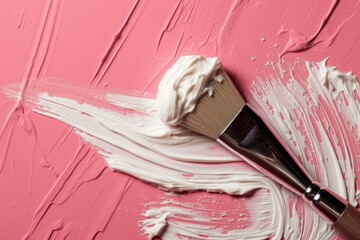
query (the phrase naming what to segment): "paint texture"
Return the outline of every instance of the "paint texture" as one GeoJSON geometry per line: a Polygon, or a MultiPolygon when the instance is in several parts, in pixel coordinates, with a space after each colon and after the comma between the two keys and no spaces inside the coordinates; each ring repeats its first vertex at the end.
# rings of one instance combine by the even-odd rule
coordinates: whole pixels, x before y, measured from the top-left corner
{"type": "Polygon", "coordinates": [[[218,57],[244,97],[273,128],[313,177],[356,205],[358,192],[359,128],[359,82],[356,76],[360,72],[357,57],[360,53],[358,23],[358,1],[332,1],[326,2],[302,1],[298,3],[286,1],[215,1],[211,3],[196,1],[105,1],[100,3],[91,1],[29,0],[29,1],[0,1],[0,64],[1,104],[0,124],[0,226],[4,227],[0,234],[3,239],[110,239],[114,238],[135,239],[148,239],[158,234],[164,239],[337,239],[336,235],[329,226],[296,196],[276,184],[221,147],[215,142],[184,129],[167,127],[158,118],[155,98],[159,82],[169,67],[182,55],[199,54],[218,57]],[[209,191],[189,193],[198,190],[209,191]]]}
{"type": "Polygon", "coordinates": [[[221,81],[223,80],[219,72],[221,68],[221,62],[216,57],[212,58],[198,55],[198,56],[181,56],[176,63],[167,71],[159,84],[157,99],[157,108],[160,119],[167,124],[173,126],[179,124],[186,115],[194,110],[197,103],[202,96],[206,94],[210,96],[213,94],[213,90],[212,81],[216,79],[216,81],[221,81]]]}
{"type": "MultiPolygon", "coordinates": [[[[329,237],[333,234],[326,222],[318,216],[307,206],[298,207],[290,217],[291,205],[302,204],[302,199],[292,195],[242,162],[212,140],[179,127],[168,127],[158,119],[155,99],[110,93],[93,92],[80,88],[67,89],[65,83],[54,86],[41,85],[40,89],[52,89],[52,97],[47,92],[37,91],[37,85],[31,86],[27,93],[28,105],[34,112],[63,122],[73,127],[83,140],[95,147],[111,168],[172,191],[193,191],[202,190],[225,193],[232,195],[243,195],[261,189],[268,189],[272,202],[265,204],[255,200],[248,204],[269,217],[267,219],[257,218],[251,219],[255,227],[245,230],[234,230],[224,233],[223,226],[209,230],[207,225],[202,224],[215,221],[211,216],[205,217],[191,207],[186,208],[180,204],[166,208],[154,208],[147,211],[144,215],[154,221],[144,220],[144,231],[151,236],[161,235],[165,238],[171,239],[177,235],[202,239],[235,239],[244,238],[249,239],[280,238],[284,234],[297,238],[312,237],[319,238],[324,234],[329,237]],[[104,101],[101,105],[109,107],[100,108],[87,103],[85,98],[82,103],[61,95],[71,93],[75,96],[82,92],[93,99],[88,102],[104,101]],[[182,228],[174,229],[167,221],[180,213],[197,224],[185,224],[182,228]],[[260,234],[261,221],[268,228],[260,234]],[[294,197],[294,201],[289,205],[287,200],[294,197]],[[266,214],[270,205],[272,209],[271,214],[266,214]],[[304,225],[299,222],[299,217],[303,217],[304,225]],[[166,233],[167,227],[171,233],[166,233]]],[[[351,73],[345,74],[325,65],[325,61],[316,64],[307,62],[299,62],[299,67],[289,71],[292,80],[286,84],[281,82],[282,78],[274,77],[270,79],[258,79],[252,87],[255,103],[263,114],[266,122],[270,123],[293,152],[298,157],[314,179],[329,187],[353,204],[356,204],[356,196],[354,163],[359,153],[359,136],[358,125],[360,113],[359,103],[355,96],[360,93],[360,85],[351,73]],[[305,79],[297,79],[294,75],[295,69],[309,78],[305,79]],[[345,124],[349,130],[336,136],[335,131],[343,129],[345,124]],[[297,82],[305,82],[304,88],[297,82]],[[337,115],[341,112],[342,119],[337,115]]],[[[13,99],[18,99],[21,90],[14,87],[4,91],[13,99]]]]}

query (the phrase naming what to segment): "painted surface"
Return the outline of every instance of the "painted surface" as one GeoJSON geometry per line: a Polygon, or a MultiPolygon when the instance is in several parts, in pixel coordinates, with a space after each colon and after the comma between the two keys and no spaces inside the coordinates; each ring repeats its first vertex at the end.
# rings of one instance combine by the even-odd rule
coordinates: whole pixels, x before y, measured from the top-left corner
{"type": "Polygon", "coordinates": [[[357,190],[355,177],[359,172],[359,84],[355,77],[360,71],[357,59],[360,53],[358,22],[360,17],[357,1],[221,1],[100,1],[29,1],[0,1],[0,82],[1,86],[0,143],[0,235],[2,239],[148,239],[150,235],[162,234],[164,239],[192,237],[214,239],[264,238],[268,237],[292,239],[336,238],[335,234],[296,197],[278,186],[220,148],[215,143],[180,129],[163,129],[149,123],[159,122],[153,104],[158,84],[164,73],[182,54],[202,54],[219,57],[243,95],[274,128],[292,151],[297,154],[313,177],[332,188],[355,204],[357,190]],[[239,195],[233,198],[225,194],[200,192],[189,194],[171,194],[136,179],[141,178],[162,188],[180,191],[200,189],[217,192],[225,192],[239,195]],[[175,145],[188,146],[190,140],[199,147],[190,153],[175,145]],[[328,66],[337,66],[339,71],[319,62],[328,57],[328,66]],[[112,167],[125,173],[111,170],[106,163],[112,167]],[[146,164],[138,159],[149,159],[146,164]]]}

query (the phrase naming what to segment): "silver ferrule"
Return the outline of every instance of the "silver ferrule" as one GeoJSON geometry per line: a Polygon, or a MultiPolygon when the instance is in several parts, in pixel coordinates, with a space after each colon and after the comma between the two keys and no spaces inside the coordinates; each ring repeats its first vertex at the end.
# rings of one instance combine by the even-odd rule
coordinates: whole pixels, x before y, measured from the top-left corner
{"type": "Polygon", "coordinates": [[[237,115],[219,137],[217,140],[219,142],[231,151],[245,159],[248,163],[256,168],[279,183],[285,186],[297,194],[302,196],[305,201],[309,203],[319,214],[325,218],[332,224],[340,217],[345,210],[348,203],[343,199],[328,189],[320,187],[320,184],[314,181],[294,157],[280,142],[259,117],[246,105],[237,115]]]}

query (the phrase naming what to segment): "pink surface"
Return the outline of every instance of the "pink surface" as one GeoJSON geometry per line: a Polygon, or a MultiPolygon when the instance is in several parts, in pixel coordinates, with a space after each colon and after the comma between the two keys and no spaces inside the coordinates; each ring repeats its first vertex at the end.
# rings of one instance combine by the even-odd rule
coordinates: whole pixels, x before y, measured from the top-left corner
{"type": "MultiPolygon", "coordinates": [[[[269,1],[256,0],[252,1],[136,1],[34,0],[10,1],[0,0],[0,86],[22,82],[24,98],[29,82],[47,78],[58,78],[71,84],[82,85],[102,89],[118,89],[132,91],[156,93],[158,84],[164,72],[182,54],[203,54],[219,57],[244,96],[251,102],[251,94],[247,87],[253,82],[255,72],[261,71],[268,60],[278,61],[282,53],[287,63],[292,63],[299,57],[317,62],[329,56],[329,64],[338,66],[341,71],[351,71],[358,76],[360,72],[358,58],[360,54],[358,1],[287,1],[283,0],[269,1]]],[[[103,158],[81,140],[67,125],[31,112],[21,102],[15,103],[1,93],[0,126],[0,239],[65,239],[67,235],[71,239],[145,239],[138,226],[145,203],[157,200],[166,193],[123,174],[113,172],[107,168],[103,158]]]]}

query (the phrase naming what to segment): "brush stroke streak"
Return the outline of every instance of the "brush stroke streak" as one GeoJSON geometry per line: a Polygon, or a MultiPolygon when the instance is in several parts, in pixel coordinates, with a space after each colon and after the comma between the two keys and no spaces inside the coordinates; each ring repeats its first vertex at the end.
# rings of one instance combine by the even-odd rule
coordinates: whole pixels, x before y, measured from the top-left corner
{"type": "MultiPolygon", "coordinates": [[[[35,112],[56,119],[74,127],[83,140],[94,146],[105,159],[110,167],[171,191],[192,191],[203,190],[215,192],[222,192],[232,195],[243,195],[258,189],[267,189],[271,194],[272,215],[266,220],[268,228],[260,232],[258,228],[252,228],[230,231],[222,235],[222,228],[209,229],[189,224],[185,229],[192,229],[191,233],[169,223],[168,231],[177,233],[168,235],[157,224],[163,224],[178,211],[187,212],[178,207],[172,208],[165,212],[161,209],[151,209],[144,214],[155,221],[144,222],[144,230],[151,236],[162,234],[171,238],[178,235],[200,239],[261,239],[271,237],[278,239],[285,235],[297,238],[318,238],[322,236],[335,237],[334,233],[323,219],[318,216],[310,207],[302,204],[302,200],[254,170],[210,139],[200,136],[180,127],[170,127],[163,124],[157,116],[155,99],[95,91],[90,97],[102,100],[104,108],[95,106],[85,102],[81,103],[61,95],[70,93],[64,85],[50,86],[41,86],[41,80],[38,86],[32,86],[33,91],[28,91],[27,105],[35,112]],[[285,204],[290,197],[295,199],[296,210],[292,210],[293,216],[289,216],[291,205],[285,204]],[[52,96],[40,90],[52,88],[52,96]],[[302,211],[303,225],[299,221],[298,213],[302,211]],[[153,232],[155,227],[160,232],[153,232]]],[[[360,109],[357,97],[360,91],[360,86],[355,76],[350,73],[341,73],[333,67],[328,67],[325,60],[319,63],[299,61],[296,68],[286,72],[293,78],[289,82],[279,76],[284,75],[284,67],[267,76],[272,79],[263,79],[259,77],[252,87],[255,100],[252,104],[259,110],[262,116],[279,134],[293,152],[301,161],[312,177],[350,201],[351,204],[356,204],[356,196],[354,164],[360,155],[359,150],[359,123],[360,109]],[[308,77],[304,84],[300,85],[301,80],[296,77],[297,71],[308,77]]],[[[19,94],[15,86],[8,86],[4,92],[16,100],[19,94]]],[[[189,211],[188,218],[194,218],[198,213],[189,211]]],[[[79,88],[75,92],[85,94],[88,90],[79,88]]],[[[259,224],[260,218],[255,218],[253,224],[259,224]]],[[[267,211],[259,203],[260,211],[267,211]]]]}

